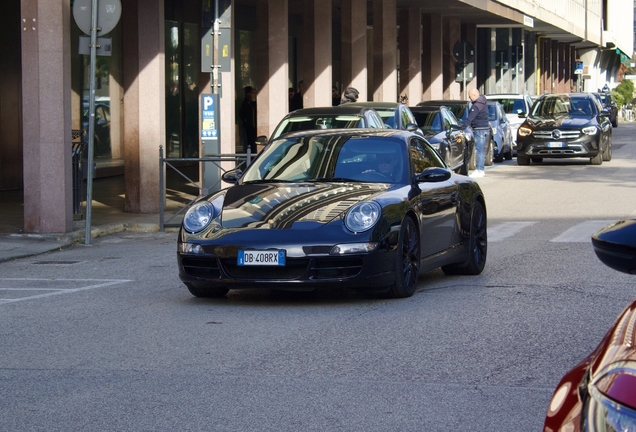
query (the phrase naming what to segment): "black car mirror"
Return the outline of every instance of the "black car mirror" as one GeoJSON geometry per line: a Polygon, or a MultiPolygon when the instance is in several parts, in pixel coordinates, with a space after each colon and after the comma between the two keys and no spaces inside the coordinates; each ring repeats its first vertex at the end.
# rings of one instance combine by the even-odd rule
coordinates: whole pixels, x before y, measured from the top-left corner
{"type": "Polygon", "coordinates": [[[603,109],[600,111],[600,115],[603,116],[609,116],[610,114],[610,113],[607,109],[603,109]]]}
{"type": "Polygon", "coordinates": [[[523,112],[518,112],[517,115],[519,118],[525,118],[526,116],[527,115],[523,112]]]}
{"type": "Polygon", "coordinates": [[[424,182],[429,183],[433,183],[446,181],[451,178],[451,171],[445,168],[435,167],[427,168],[422,172],[414,176],[414,183],[422,183],[424,182]]]}
{"type": "Polygon", "coordinates": [[[411,132],[417,132],[419,129],[418,125],[413,123],[408,123],[406,126],[406,130],[410,131],[411,132]]]}
{"type": "Polygon", "coordinates": [[[459,131],[463,130],[463,127],[458,124],[451,124],[450,129],[450,130],[455,131],[459,131]]]}
{"type": "Polygon", "coordinates": [[[601,229],[592,236],[592,243],[597,257],[606,265],[613,269],[630,274],[636,274],[636,219],[629,219],[613,223],[601,229]]]}
{"type": "Polygon", "coordinates": [[[256,144],[261,145],[266,145],[268,140],[267,141],[267,137],[263,135],[259,136],[255,139],[256,144]]]}
{"type": "Polygon", "coordinates": [[[238,180],[242,177],[243,173],[242,170],[238,169],[234,169],[224,173],[222,176],[222,180],[227,183],[234,184],[238,183],[238,180]]]}

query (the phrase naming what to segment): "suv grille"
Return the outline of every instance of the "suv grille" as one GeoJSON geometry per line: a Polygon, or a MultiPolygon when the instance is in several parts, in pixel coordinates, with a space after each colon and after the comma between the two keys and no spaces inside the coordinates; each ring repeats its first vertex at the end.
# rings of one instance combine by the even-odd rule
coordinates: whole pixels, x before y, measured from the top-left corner
{"type": "Polygon", "coordinates": [[[553,140],[566,140],[575,139],[579,138],[580,134],[580,130],[562,130],[556,129],[551,131],[534,131],[533,136],[538,139],[553,140]]]}

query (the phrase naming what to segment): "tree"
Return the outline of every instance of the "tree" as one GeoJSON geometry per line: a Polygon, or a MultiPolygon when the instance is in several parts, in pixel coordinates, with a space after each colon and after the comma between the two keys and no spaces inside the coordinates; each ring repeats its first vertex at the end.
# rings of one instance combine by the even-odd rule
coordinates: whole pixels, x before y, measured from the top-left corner
{"type": "Polygon", "coordinates": [[[612,90],[612,94],[614,97],[618,105],[630,104],[634,96],[634,84],[632,80],[628,79],[623,79],[619,85],[612,90]]]}

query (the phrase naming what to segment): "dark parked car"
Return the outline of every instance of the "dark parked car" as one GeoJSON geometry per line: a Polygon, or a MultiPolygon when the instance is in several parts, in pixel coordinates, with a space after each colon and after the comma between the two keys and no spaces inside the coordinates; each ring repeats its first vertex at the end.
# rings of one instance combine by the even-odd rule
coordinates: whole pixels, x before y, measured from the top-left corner
{"type": "MultiPolygon", "coordinates": [[[[94,156],[97,158],[110,158],[112,154],[110,131],[110,108],[108,103],[101,103],[101,102],[94,105],[95,114],[94,127],[94,156]]],[[[89,123],[88,116],[89,104],[85,102],[83,112],[83,121],[82,126],[88,134],[89,123]]]]}
{"type": "Polygon", "coordinates": [[[534,102],[533,97],[525,94],[489,94],[485,95],[486,99],[499,102],[501,105],[510,123],[512,138],[512,146],[513,156],[517,152],[516,147],[517,145],[516,141],[518,129],[530,111],[534,102]]]}
{"type": "MultiPolygon", "coordinates": [[[[428,101],[424,101],[417,104],[418,107],[434,107],[445,106],[451,110],[457,119],[459,123],[464,129],[467,145],[471,152],[471,156],[468,167],[469,170],[474,170],[476,166],[474,147],[474,137],[472,127],[467,122],[470,105],[470,101],[460,100],[432,100],[428,101]]],[[[485,165],[488,166],[493,165],[493,148],[492,143],[486,150],[485,165]]]]}
{"type": "Polygon", "coordinates": [[[402,130],[407,130],[415,132],[419,132],[416,121],[409,107],[401,103],[393,102],[354,102],[345,104],[345,106],[353,106],[371,108],[375,109],[381,117],[388,128],[402,130]]]}
{"type": "MultiPolygon", "coordinates": [[[[620,315],[595,350],[562,378],[555,391],[550,402],[544,424],[544,431],[569,431],[573,432],[588,431],[636,431],[636,301],[633,301],[620,315]]],[[[601,261],[610,267],[619,271],[636,275],[636,219],[619,221],[604,228],[592,236],[593,246],[596,254],[601,261]]]]}
{"type": "Polygon", "coordinates": [[[500,103],[496,101],[488,101],[489,122],[491,127],[492,135],[492,140],[494,141],[493,152],[494,161],[500,162],[504,160],[511,160],[513,156],[512,151],[512,136],[510,123],[500,103]]]}
{"type": "Polygon", "coordinates": [[[464,175],[468,174],[468,169],[472,153],[468,146],[463,128],[458,122],[453,113],[445,106],[438,107],[410,107],[417,122],[425,137],[431,145],[440,155],[447,165],[457,172],[464,175]]]}
{"type": "Polygon", "coordinates": [[[235,185],[201,198],[188,209],[178,236],[178,275],[195,297],[221,297],[234,288],[268,288],[298,290],[311,290],[320,286],[352,287],[388,293],[390,297],[409,297],[415,292],[419,274],[439,266],[447,274],[480,274],[484,267],[487,254],[487,225],[485,200],[479,185],[470,178],[454,174],[421,136],[411,132],[391,130],[341,130],[335,131],[308,131],[291,133],[271,142],[242,174],[238,169],[225,173],[223,180],[235,185]]]}
{"type": "MultiPolygon", "coordinates": [[[[329,107],[319,107],[296,110],[286,115],[279,123],[273,131],[270,141],[286,133],[302,130],[348,128],[385,128],[384,122],[377,112],[373,109],[368,107],[356,107],[349,105],[329,107]]],[[[267,144],[267,137],[261,136],[256,139],[259,144],[267,144]]]]}
{"type": "Polygon", "coordinates": [[[592,165],[600,165],[604,161],[610,161],[612,156],[612,128],[609,119],[609,112],[603,109],[596,98],[592,94],[582,93],[570,94],[545,94],[539,97],[533,106],[530,114],[518,129],[517,144],[517,161],[519,165],[528,165],[531,160],[536,163],[542,162],[543,158],[590,158],[592,165]]]}
{"type": "Polygon", "coordinates": [[[603,92],[599,93],[593,93],[597,98],[605,110],[606,109],[610,114],[610,121],[613,127],[618,127],[618,119],[617,121],[618,113],[618,106],[610,92],[603,92]]]}

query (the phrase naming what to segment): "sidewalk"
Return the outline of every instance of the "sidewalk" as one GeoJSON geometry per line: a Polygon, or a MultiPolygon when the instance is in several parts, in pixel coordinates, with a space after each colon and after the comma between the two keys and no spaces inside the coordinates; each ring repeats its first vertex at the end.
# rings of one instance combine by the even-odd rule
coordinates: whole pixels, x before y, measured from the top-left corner
{"type": "MultiPolygon", "coordinates": [[[[0,192],[0,262],[42,254],[68,247],[75,243],[85,243],[86,220],[84,220],[86,212],[82,205],[82,220],[74,220],[72,231],[67,233],[51,234],[28,234],[23,232],[24,223],[22,191],[0,192]]],[[[95,180],[91,220],[91,239],[119,232],[129,231],[134,232],[159,232],[160,213],[144,214],[124,212],[124,191],[123,176],[116,176],[107,178],[95,180]]],[[[165,214],[164,224],[176,210],[168,210],[165,214]]],[[[175,227],[165,227],[164,231],[176,231],[175,227]]],[[[169,223],[179,222],[181,218],[176,218],[169,223]]]]}

